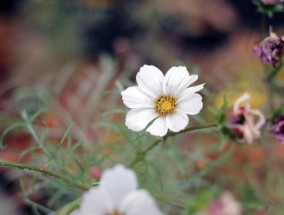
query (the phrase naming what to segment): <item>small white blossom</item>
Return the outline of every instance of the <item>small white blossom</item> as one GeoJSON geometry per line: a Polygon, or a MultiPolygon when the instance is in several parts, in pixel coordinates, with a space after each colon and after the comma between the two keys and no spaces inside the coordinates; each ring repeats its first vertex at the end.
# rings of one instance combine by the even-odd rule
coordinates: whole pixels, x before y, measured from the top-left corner
{"type": "Polygon", "coordinates": [[[131,170],[126,168],[122,165],[118,164],[113,168],[107,170],[103,172],[99,186],[91,188],[89,191],[84,194],[82,200],[80,208],[72,213],[71,215],[146,215],[163,215],[159,208],[157,206],[154,200],[151,196],[146,190],[142,189],[137,189],[138,181],[135,173],[131,170]]]}
{"type": "Polygon", "coordinates": [[[187,114],[192,115],[198,114],[203,107],[202,98],[197,92],[203,89],[203,84],[193,87],[188,87],[198,79],[198,75],[190,75],[185,67],[173,67],[167,72],[165,76],[163,74],[159,69],[154,66],[144,65],[136,75],[137,86],[130,87],[123,91],[121,93],[124,104],[131,109],[126,116],[126,126],[133,131],[141,131],[151,122],[153,123],[145,130],[156,136],[164,136],[168,131],[168,129],[174,132],[178,132],[184,129],[188,124],[189,120],[187,114]]]}

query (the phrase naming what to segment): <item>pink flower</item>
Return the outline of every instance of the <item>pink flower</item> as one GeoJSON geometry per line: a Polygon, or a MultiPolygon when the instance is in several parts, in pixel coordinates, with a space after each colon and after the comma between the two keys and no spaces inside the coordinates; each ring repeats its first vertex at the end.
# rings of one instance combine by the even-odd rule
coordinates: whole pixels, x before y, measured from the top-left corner
{"type": "Polygon", "coordinates": [[[283,0],[262,0],[262,3],[266,5],[273,5],[278,4],[283,2],[283,0]]]}
{"type": "Polygon", "coordinates": [[[237,138],[242,141],[246,142],[250,144],[256,139],[258,139],[261,135],[260,128],[264,125],[265,121],[265,117],[264,116],[260,111],[255,109],[251,109],[249,104],[248,102],[250,98],[250,96],[248,93],[244,93],[241,97],[237,99],[233,107],[233,112],[230,118],[229,124],[228,127],[232,129],[237,138]],[[259,119],[255,120],[255,118],[256,117],[259,119]]]}
{"type": "Polygon", "coordinates": [[[96,180],[100,178],[102,173],[101,169],[97,166],[94,166],[90,168],[89,173],[91,178],[96,179],[96,180]]]}
{"type": "Polygon", "coordinates": [[[237,201],[234,199],[233,195],[229,192],[224,192],[218,200],[213,201],[210,205],[206,210],[202,212],[197,214],[198,215],[241,215],[241,208],[237,201]]]}

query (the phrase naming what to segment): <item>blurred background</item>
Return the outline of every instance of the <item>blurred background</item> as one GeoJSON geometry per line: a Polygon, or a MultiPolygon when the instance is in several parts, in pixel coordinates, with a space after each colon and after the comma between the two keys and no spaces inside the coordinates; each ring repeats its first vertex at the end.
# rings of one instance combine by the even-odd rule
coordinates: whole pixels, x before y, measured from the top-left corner
{"type": "MultiPolygon", "coordinates": [[[[191,73],[200,74],[200,82],[206,82],[205,102],[214,107],[220,107],[225,94],[230,104],[245,91],[252,94],[252,106],[268,111],[272,108],[266,103],[269,93],[263,81],[263,66],[259,59],[251,51],[252,47],[268,35],[269,24],[280,35],[284,35],[284,13],[276,13],[271,20],[258,12],[252,1],[243,0],[80,0],[0,0],[0,125],[2,131],[20,118],[23,108],[32,114],[42,107],[51,110],[40,119],[51,132],[49,139],[57,139],[72,120],[76,130],[75,137],[85,142],[97,140],[101,142],[110,142],[117,139],[120,134],[107,132],[97,129],[97,120],[101,113],[107,111],[111,105],[116,104],[123,108],[118,95],[112,97],[112,89],[119,90],[135,80],[136,73],[143,64],[153,64],[165,72],[173,65],[185,65],[191,73]]],[[[266,191],[264,177],[268,173],[279,175],[284,163],[284,148],[278,143],[263,147],[265,139],[256,147],[240,148],[222,168],[208,175],[208,180],[232,190],[240,201],[253,202],[247,207],[253,211],[269,208],[267,199],[258,205],[253,205],[259,196],[268,195],[272,205],[284,205],[284,199],[275,194],[280,177],[273,178],[266,191]],[[235,185],[239,183],[240,189],[235,185]]],[[[19,172],[0,167],[0,215],[48,214],[45,208],[39,208],[36,213],[29,201],[23,201],[18,181],[19,172]]],[[[20,154],[33,144],[32,137],[25,132],[18,131],[8,135],[5,139],[6,148],[0,151],[0,160],[28,162],[36,158],[20,154]]],[[[31,198],[37,203],[45,205],[47,195],[35,193],[31,198]]],[[[197,170],[205,168],[209,163],[196,159],[194,165],[197,170]]],[[[124,116],[120,115],[109,119],[113,122],[123,122],[124,116]]],[[[222,152],[210,154],[203,154],[214,161],[222,152]]],[[[199,142],[219,142],[206,137],[199,142]]],[[[275,95],[274,101],[281,103],[280,95],[275,95]]],[[[204,109],[203,116],[210,119],[210,114],[204,109]]],[[[192,136],[188,135],[183,140],[192,140],[192,136]]],[[[273,212],[266,214],[277,214],[273,212]]]]}

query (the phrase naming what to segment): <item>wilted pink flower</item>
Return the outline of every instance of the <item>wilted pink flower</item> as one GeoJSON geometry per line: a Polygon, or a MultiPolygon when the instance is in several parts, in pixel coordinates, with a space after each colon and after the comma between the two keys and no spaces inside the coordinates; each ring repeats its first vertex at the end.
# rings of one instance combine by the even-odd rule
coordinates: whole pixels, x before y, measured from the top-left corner
{"type": "Polygon", "coordinates": [[[255,109],[251,109],[249,104],[248,102],[250,98],[250,94],[246,93],[241,96],[241,97],[237,99],[233,107],[233,112],[231,116],[230,117],[230,121],[228,127],[232,129],[238,139],[242,141],[246,142],[250,144],[256,139],[260,137],[261,133],[260,132],[260,128],[264,125],[265,121],[265,117],[264,116],[260,111],[255,109]],[[255,115],[259,119],[255,120],[255,115]]]}
{"type": "Polygon", "coordinates": [[[276,139],[279,140],[283,145],[284,143],[284,115],[282,115],[278,116],[275,120],[274,118],[273,122],[269,122],[267,128],[270,132],[274,134],[276,139]]]}
{"type": "Polygon", "coordinates": [[[283,2],[283,0],[262,0],[262,3],[266,5],[273,5],[278,4],[283,2]]]}
{"type": "Polygon", "coordinates": [[[260,44],[253,47],[253,52],[255,52],[265,64],[270,64],[274,66],[275,64],[281,60],[284,44],[283,40],[274,33],[271,30],[270,32],[270,36],[265,38],[260,44]]]}
{"type": "Polygon", "coordinates": [[[198,215],[241,215],[241,208],[237,201],[234,199],[233,195],[229,192],[224,192],[218,200],[213,201],[210,205],[206,210],[202,212],[197,214],[198,215]]]}

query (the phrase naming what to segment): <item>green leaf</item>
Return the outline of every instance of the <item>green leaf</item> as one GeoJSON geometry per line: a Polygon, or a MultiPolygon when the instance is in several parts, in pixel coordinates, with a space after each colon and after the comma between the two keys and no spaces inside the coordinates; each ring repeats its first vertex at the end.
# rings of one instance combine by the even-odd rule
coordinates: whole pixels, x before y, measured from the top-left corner
{"type": "Polygon", "coordinates": [[[43,167],[45,168],[50,165],[50,163],[54,160],[55,160],[57,154],[62,145],[67,137],[73,125],[73,123],[71,123],[66,131],[63,136],[60,142],[56,148],[54,153],[53,154],[49,159],[46,164],[45,163],[43,167]]]}
{"type": "Polygon", "coordinates": [[[228,103],[226,97],[224,97],[223,103],[220,109],[213,109],[211,110],[215,116],[217,123],[217,128],[219,136],[221,140],[221,142],[219,148],[219,149],[223,149],[229,139],[235,140],[233,132],[226,127],[227,117],[226,112],[227,114],[228,107],[228,103]]]}
{"type": "Polygon", "coordinates": [[[194,199],[190,199],[188,200],[187,205],[186,214],[190,215],[203,210],[209,205],[211,201],[219,195],[220,191],[218,187],[216,186],[212,186],[214,187],[204,189],[204,190],[199,191],[199,192],[194,199]]]}
{"type": "Polygon", "coordinates": [[[27,125],[27,123],[23,122],[19,122],[15,123],[12,125],[6,128],[2,134],[0,140],[0,149],[4,149],[6,146],[5,147],[3,143],[4,139],[9,132],[17,128],[22,127],[26,127],[27,125]]]}
{"type": "Polygon", "coordinates": [[[281,12],[284,10],[284,8],[283,4],[279,3],[280,4],[270,5],[266,5],[260,0],[253,0],[253,3],[257,6],[258,12],[265,14],[270,18],[272,18],[274,14],[274,13],[281,12]]]}
{"type": "Polygon", "coordinates": [[[284,104],[281,104],[278,108],[274,109],[271,115],[268,119],[270,122],[274,122],[275,119],[282,115],[284,115],[284,104]]]}

